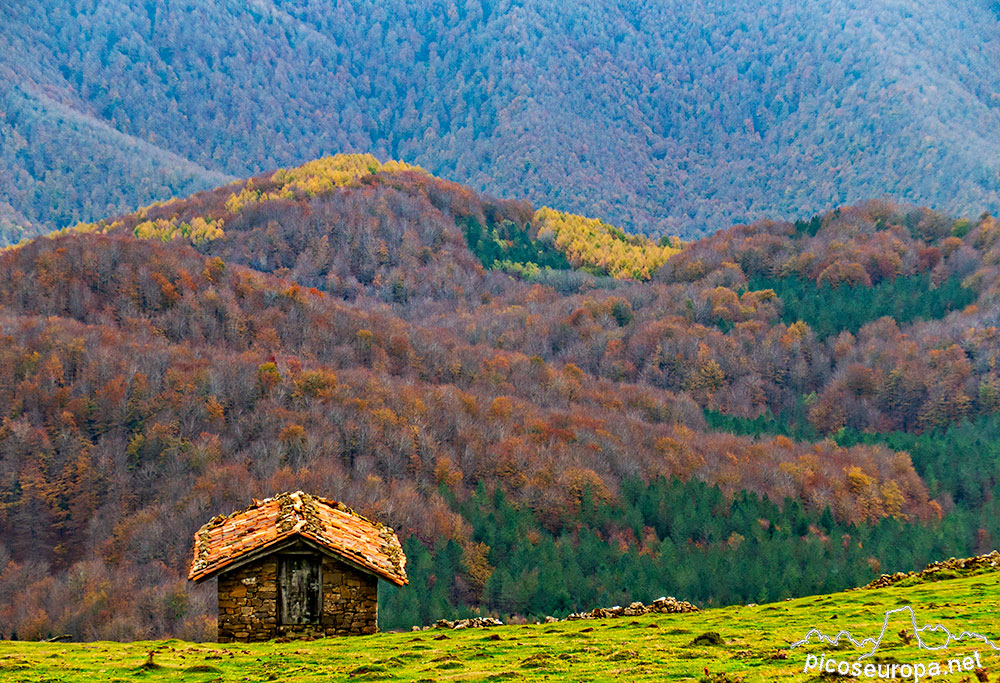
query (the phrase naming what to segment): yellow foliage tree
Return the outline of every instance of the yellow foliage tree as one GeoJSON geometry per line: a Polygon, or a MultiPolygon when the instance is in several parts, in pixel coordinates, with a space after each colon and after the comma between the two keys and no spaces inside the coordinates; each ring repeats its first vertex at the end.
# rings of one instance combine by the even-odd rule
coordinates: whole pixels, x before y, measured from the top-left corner
{"type": "Polygon", "coordinates": [[[538,236],[540,240],[550,240],[563,252],[574,267],[590,267],[599,269],[614,277],[627,279],[646,280],[672,255],[680,251],[680,247],[658,244],[641,235],[631,235],[621,229],[598,220],[561,212],[543,206],[534,214],[534,220],[539,228],[538,236]]]}
{"type": "Polygon", "coordinates": [[[237,213],[248,205],[278,199],[292,199],[298,197],[314,197],[337,188],[354,184],[360,179],[378,172],[413,171],[427,173],[420,167],[392,160],[383,164],[370,154],[337,154],[308,162],[296,168],[276,170],[269,179],[278,184],[277,188],[264,193],[249,183],[238,193],[232,194],[226,202],[227,211],[237,213]]]}

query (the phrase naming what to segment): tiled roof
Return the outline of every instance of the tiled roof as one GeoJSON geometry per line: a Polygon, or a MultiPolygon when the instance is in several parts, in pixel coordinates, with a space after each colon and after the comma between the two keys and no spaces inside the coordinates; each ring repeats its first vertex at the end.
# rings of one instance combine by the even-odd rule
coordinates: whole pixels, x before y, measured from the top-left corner
{"type": "Polygon", "coordinates": [[[408,583],[405,570],[405,557],[397,537],[392,529],[357,514],[342,504],[298,491],[293,493],[285,493],[260,501],[255,500],[246,510],[213,518],[195,533],[193,560],[189,574],[189,580],[199,581],[208,578],[246,555],[300,536],[398,586],[408,583]]]}

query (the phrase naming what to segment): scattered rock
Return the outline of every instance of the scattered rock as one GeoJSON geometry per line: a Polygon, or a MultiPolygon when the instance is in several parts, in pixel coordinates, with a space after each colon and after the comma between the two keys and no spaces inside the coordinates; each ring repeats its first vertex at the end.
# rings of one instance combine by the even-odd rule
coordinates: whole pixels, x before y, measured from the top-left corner
{"type": "Polygon", "coordinates": [[[943,572],[953,572],[966,575],[978,572],[980,570],[1000,570],[1000,552],[995,550],[990,553],[983,555],[961,559],[952,558],[928,564],[925,569],[919,572],[899,572],[892,574],[884,574],[865,586],[862,590],[869,590],[887,587],[904,580],[914,577],[933,581],[937,578],[948,578],[934,575],[943,572]]]}
{"type": "MultiPolygon", "coordinates": [[[[699,608],[688,601],[680,601],[673,597],[659,597],[650,606],[637,601],[630,603],[628,607],[616,606],[605,608],[596,608],[590,611],[573,613],[561,620],[551,616],[546,616],[544,620],[546,624],[577,620],[619,618],[625,616],[640,616],[653,613],[685,613],[698,612],[699,608]]],[[[485,628],[504,625],[501,620],[491,617],[475,617],[453,621],[441,618],[431,626],[411,626],[411,631],[415,632],[433,628],[455,630],[470,628],[485,628]]]]}
{"type": "Polygon", "coordinates": [[[486,628],[499,626],[503,626],[503,622],[498,619],[490,617],[477,617],[467,620],[462,620],[463,622],[467,622],[467,627],[472,628],[486,628]]]}
{"type": "Polygon", "coordinates": [[[652,613],[687,613],[700,611],[696,606],[686,601],[679,601],[673,597],[660,597],[650,605],[645,605],[640,602],[633,602],[626,609],[619,606],[607,608],[596,608],[588,612],[571,613],[565,620],[617,618],[624,616],[639,616],[652,613]]]}
{"type": "MultiPolygon", "coordinates": [[[[439,620],[434,624],[434,628],[440,628],[458,630],[469,628],[485,628],[504,625],[501,620],[490,617],[472,617],[474,618],[463,619],[452,621],[444,619],[439,620]]],[[[413,630],[417,630],[416,626],[413,630]]]]}
{"type": "Polygon", "coordinates": [[[623,612],[625,616],[638,616],[646,613],[646,609],[642,602],[633,602],[623,612]]]}

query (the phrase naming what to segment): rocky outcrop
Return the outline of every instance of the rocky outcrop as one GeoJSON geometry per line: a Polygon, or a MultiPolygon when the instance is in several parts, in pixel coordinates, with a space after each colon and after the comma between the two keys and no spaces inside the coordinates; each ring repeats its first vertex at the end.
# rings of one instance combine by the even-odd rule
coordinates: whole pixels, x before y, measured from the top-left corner
{"type": "Polygon", "coordinates": [[[458,630],[470,628],[485,628],[497,626],[504,626],[503,622],[498,619],[490,617],[474,617],[454,621],[445,619],[440,619],[432,626],[413,626],[410,630],[415,631],[428,630],[433,628],[450,629],[458,630]]]}
{"type": "Polygon", "coordinates": [[[928,582],[946,579],[954,578],[953,574],[968,575],[983,573],[1000,569],[1000,552],[995,550],[990,553],[984,555],[960,559],[952,558],[928,564],[926,568],[919,572],[899,572],[892,574],[884,574],[865,586],[860,590],[868,590],[888,587],[905,580],[913,578],[928,582]]]}

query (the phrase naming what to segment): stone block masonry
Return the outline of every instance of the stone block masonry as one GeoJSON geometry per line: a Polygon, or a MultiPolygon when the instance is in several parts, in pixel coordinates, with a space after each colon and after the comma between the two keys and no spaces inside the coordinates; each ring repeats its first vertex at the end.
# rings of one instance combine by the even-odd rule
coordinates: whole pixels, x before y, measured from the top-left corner
{"type": "Polygon", "coordinates": [[[272,555],[220,575],[218,579],[218,642],[247,642],[269,640],[277,635],[277,557],[272,555]]]}
{"type": "Polygon", "coordinates": [[[321,567],[321,604],[319,617],[314,623],[300,624],[282,624],[279,606],[278,554],[273,554],[224,573],[218,577],[218,642],[244,642],[263,641],[278,637],[303,638],[318,638],[330,636],[372,634],[377,632],[377,578],[329,556],[323,556],[321,567]]]}
{"type": "Polygon", "coordinates": [[[333,558],[324,556],[322,564],[322,613],[320,626],[324,635],[364,635],[377,633],[377,598],[378,582],[375,576],[360,571],[333,558]]]}

